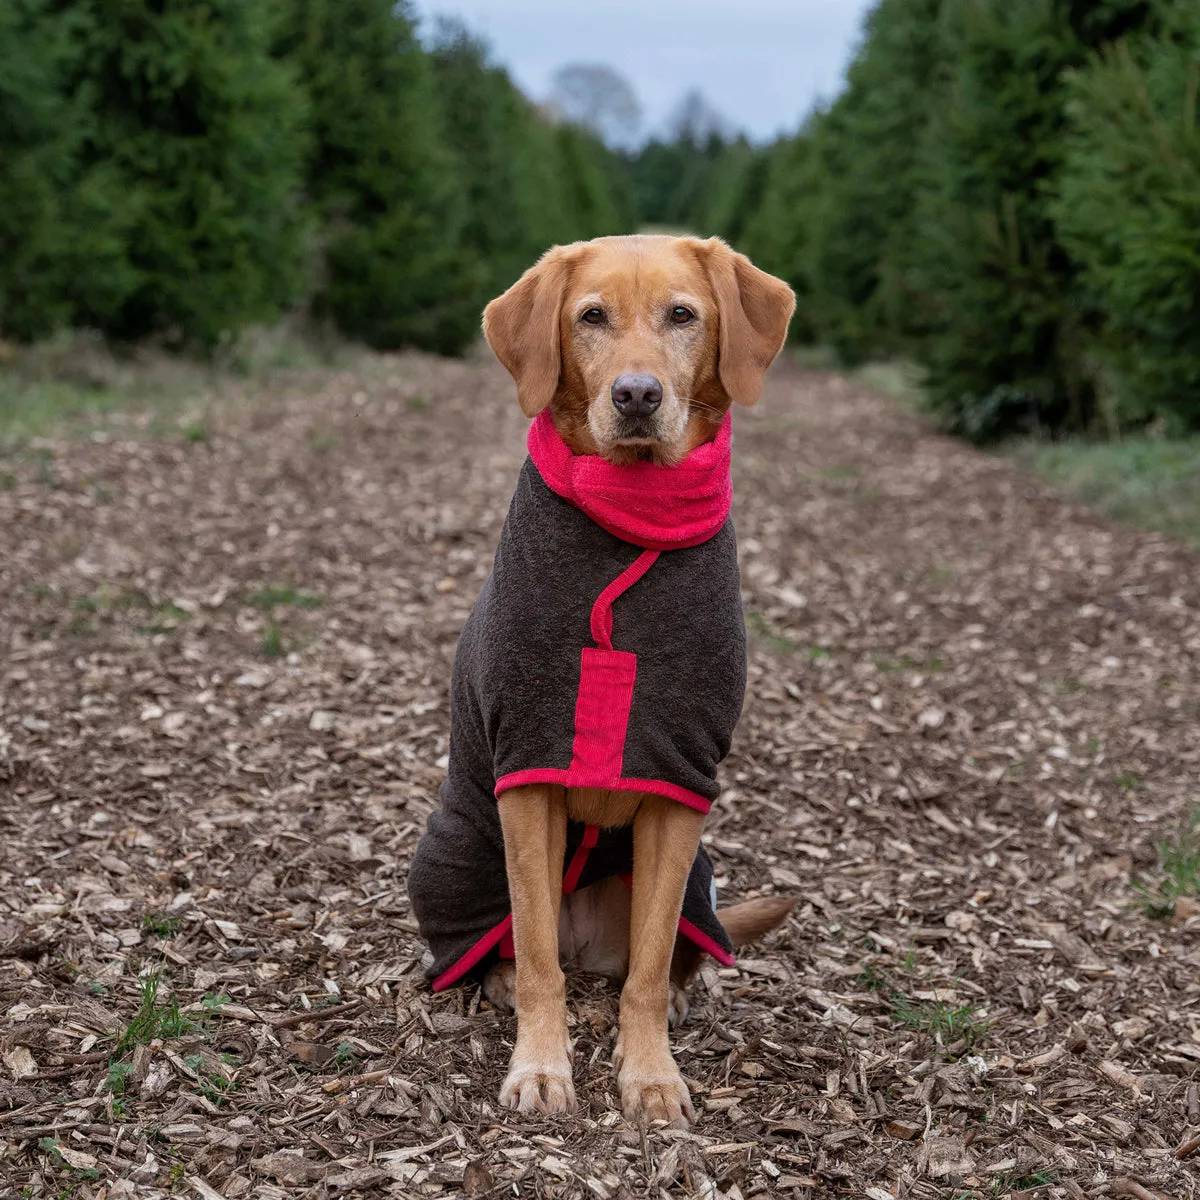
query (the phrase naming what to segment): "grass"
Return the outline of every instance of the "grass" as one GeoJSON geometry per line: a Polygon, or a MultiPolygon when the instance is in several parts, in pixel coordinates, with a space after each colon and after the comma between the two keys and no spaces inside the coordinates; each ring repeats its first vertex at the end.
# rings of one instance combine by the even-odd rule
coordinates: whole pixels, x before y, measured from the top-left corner
{"type": "Polygon", "coordinates": [[[1094,443],[1078,440],[1015,443],[1011,448],[1014,456],[1071,497],[1097,509],[1114,519],[1200,545],[1200,437],[1177,439],[1132,437],[1109,443],[1094,443]]]}
{"type": "Polygon", "coordinates": [[[833,659],[833,649],[814,644],[806,647],[786,634],[768,615],[756,610],[748,610],[745,615],[747,629],[750,637],[770,652],[781,655],[790,655],[803,651],[812,663],[816,663],[833,659]]]}
{"type": "MultiPolygon", "coordinates": [[[[938,1000],[915,999],[894,986],[887,971],[874,962],[865,963],[857,981],[865,988],[876,993],[888,1006],[891,1019],[900,1027],[932,1037],[944,1050],[963,1042],[962,1051],[968,1054],[986,1032],[987,1022],[980,1017],[975,1007],[969,1003],[960,1005],[938,1000]]],[[[911,974],[916,966],[916,950],[911,946],[898,965],[903,972],[911,974]]]]}
{"type": "Polygon", "coordinates": [[[114,1057],[119,1058],[138,1044],[148,1044],[156,1038],[176,1038],[199,1029],[198,1025],[180,1011],[178,1000],[174,995],[160,1003],[159,998],[161,979],[160,973],[155,972],[142,978],[139,984],[140,992],[139,1008],[114,1048],[114,1057]]]}
{"type": "Polygon", "coordinates": [[[918,660],[907,654],[903,654],[896,658],[874,653],[870,660],[877,670],[884,673],[913,672],[922,672],[928,674],[939,672],[943,670],[945,665],[943,660],[936,655],[924,660],[918,660]]]}
{"type": "MultiPolygon", "coordinates": [[[[110,620],[122,616],[142,615],[142,622],[133,626],[135,633],[148,636],[174,632],[181,623],[190,619],[190,613],[172,602],[156,604],[140,591],[125,588],[113,589],[103,586],[93,592],[76,597],[68,604],[73,614],[67,629],[74,636],[87,636],[95,632],[97,622],[110,620]]],[[[42,589],[34,593],[34,599],[49,599],[54,593],[49,589],[42,589]]]]}
{"type": "Polygon", "coordinates": [[[852,373],[853,378],[876,391],[880,392],[910,410],[921,410],[925,407],[926,399],[924,388],[925,370],[916,364],[902,360],[891,360],[866,364],[852,373]]]}
{"type": "Polygon", "coordinates": [[[248,604],[264,610],[269,610],[279,606],[289,606],[307,610],[314,610],[322,607],[323,599],[315,594],[297,589],[289,585],[266,585],[248,597],[248,604]]]}
{"type": "Polygon", "coordinates": [[[747,627],[752,637],[767,649],[778,654],[792,654],[799,648],[798,643],[787,635],[764,613],[751,609],[746,614],[747,627]]]}
{"type": "Polygon", "coordinates": [[[142,926],[144,931],[162,940],[171,939],[178,931],[181,924],[181,918],[177,916],[171,916],[161,913],[146,914],[143,919],[142,926]]]}
{"type": "Polygon", "coordinates": [[[1146,787],[1144,779],[1130,771],[1124,771],[1114,777],[1114,782],[1120,790],[1130,792],[1144,791],[1146,787]]]}
{"type": "Polygon", "coordinates": [[[196,416],[197,409],[207,413],[213,399],[244,381],[262,381],[285,372],[312,371],[359,363],[364,352],[298,320],[248,330],[223,345],[208,359],[189,358],[149,347],[113,348],[94,335],[82,331],[66,332],[29,347],[0,342],[0,453],[25,453],[30,439],[90,432],[106,425],[115,414],[149,414],[152,433],[172,432],[190,443],[206,443],[213,433],[207,416],[196,416]]]}
{"type": "MultiPolygon", "coordinates": [[[[1113,519],[1200,545],[1200,436],[1170,438],[1136,435],[1105,442],[1076,437],[1056,441],[1034,438],[1012,440],[1001,447],[1001,451],[1037,473],[1069,497],[1098,510],[1113,519]]],[[[912,411],[928,411],[922,368],[903,360],[870,363],[852,372],[852,377],[912,411]]]]}
{"type": "Polygon", "coordinates": [[[1200,896],[1200,805],[1195,805],[1183,826],[1174,836],[1159,841],[1159,878],[1154,884],[1135,880],[1133,887],[1140,893],[1143,910],[1152,918],[1166,919],[1174,915],[1179,898],[1200,896]]]}
{"type": "Polygon", "coordinates": [[[891,998],[892,1018],[899,1025],[914,1032],[924,1033],[934,1037],[943,1046],[951,1045],[961,1040],[965,1041],[968,1051],[976,1043],[986,1028],[986,1023],[980,1020],[972,1004],[954,1005],[943,1001],[914,1000],[899,993],[893,993],[891,998]]]}
{"type": "Polygon", "coordinates": [[[287,649],[283,636],[281,627],[277,621],[272,618],[268,620],[266,628],[261,639],[261,650],[266,657],[273,658],[285,657],[287,649]]]}
{"type": "Polygon", "coordinates": [[[993,1197],[999,1197],[1053,1185],[1057,1178],[1057,1173],[1052,1170],[1043,1170],[1027,1175],[1020,1176],[1009,1174],[993,1177],[993,1197]]]}

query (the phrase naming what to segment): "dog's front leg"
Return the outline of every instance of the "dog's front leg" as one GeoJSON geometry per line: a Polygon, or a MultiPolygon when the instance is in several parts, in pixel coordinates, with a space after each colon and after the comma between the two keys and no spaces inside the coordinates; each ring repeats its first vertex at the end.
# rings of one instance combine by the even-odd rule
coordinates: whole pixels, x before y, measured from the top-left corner
{"type": "Polygon", "coordinates": [[[565,983],[559,960],[558,927],[566,837],[566,803],[562,787],[539,785],[507,790],[498,800],[504,843],[507,875],[512,908],[516,982],[517,1039],[499,1101],[523,1112],[562,1113],[576,1108],[566,1018],[565,983]]]}
{"type": "Polygon", "coordinates": [[[694,1119],[689,1093],[671,1053],[668,1038],[669,972],[685,888],[703,826],[704,815],[673,800],[647,795],[634,820],[634,852],[630,938],[630,970],[621,996],[619,1034],[614,1058],[622,1107],[627,1120],[640,1123],[662,1120],[679,1127],[694,1119]]]}

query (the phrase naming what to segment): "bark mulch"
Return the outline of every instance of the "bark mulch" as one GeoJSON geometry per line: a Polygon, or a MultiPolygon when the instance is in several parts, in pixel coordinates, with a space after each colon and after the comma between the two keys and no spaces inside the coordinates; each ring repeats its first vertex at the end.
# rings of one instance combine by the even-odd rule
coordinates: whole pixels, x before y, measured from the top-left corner
{"type": "Polygon", "coordinates": [[[630,1130],[615,1111],[610,1062],[617,997],[598,981],[571,984],[579,1115],[566,1120],[519,1119],[495,1102],[515,1026],[469,987],[431,996],[405,893],[406,867],[446,765],[448,674],[457,634],[486,571],[522,454],[523,428],[506,375],[492,365],[400,356],[279,384],[166,437],[119,421],[80,439],[41,442],[6,475],[0,503],[0,1196],[263,1198],[483,1195],[561,1196],[1190,1197],[1200,1194],[1200,908],[1162,892],[1158,842],[1176,838],[1175,883],[1196,883],[1200,850],[1182,829],[1200,798],[1200,556],[1163,538],[1106,524],[1005,463],[943,438],[844,378],[778,369],[758,410],[736,414],[736,505],[752,656],[748,703],[706,836],[724,896],[785,893],[798,899],[791,923],[728,970],[706,968],[675,1046],[703,1116],[690,1132],[630,1130]]]}

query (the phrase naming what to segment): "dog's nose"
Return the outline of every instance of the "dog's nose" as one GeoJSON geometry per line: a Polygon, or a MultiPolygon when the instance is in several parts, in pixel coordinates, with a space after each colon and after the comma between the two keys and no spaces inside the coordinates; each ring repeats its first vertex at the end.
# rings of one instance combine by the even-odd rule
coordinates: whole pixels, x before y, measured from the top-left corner
{"type": "Polygon", "coordinates": [[[611,391],[612,403],[619,413],[625,416],[646,416],[657,410],[662,401],[662,386],[658,379],[651,375],[622,374],[614,381],[611,391]]]}

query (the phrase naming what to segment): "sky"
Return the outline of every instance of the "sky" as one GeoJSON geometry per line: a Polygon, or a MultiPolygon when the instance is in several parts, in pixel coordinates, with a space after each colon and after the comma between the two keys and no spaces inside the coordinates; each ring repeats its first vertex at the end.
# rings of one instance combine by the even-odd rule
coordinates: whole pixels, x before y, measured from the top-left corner
{"type": "Polygon", "coordinates": [[[688,0],[683,4],[660,0],[415,0],[414,7],[426,31],[437,16],[457,17],[490,44],[494,56],[528,95],[539,100],[548,96],[554,71],[568,63],[603,63],[620,71],[631,82],[645,110],[644,133],[653,134],[685,92],[697,87],[734,127],[760,142],[796,128],[815,102],[835,96],[858,38],[861,21],[875,0],[688,0]]]}

